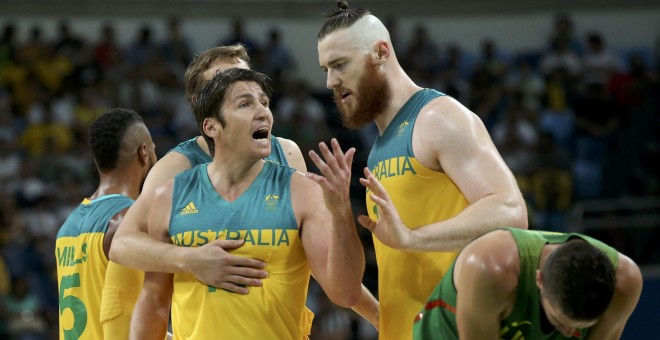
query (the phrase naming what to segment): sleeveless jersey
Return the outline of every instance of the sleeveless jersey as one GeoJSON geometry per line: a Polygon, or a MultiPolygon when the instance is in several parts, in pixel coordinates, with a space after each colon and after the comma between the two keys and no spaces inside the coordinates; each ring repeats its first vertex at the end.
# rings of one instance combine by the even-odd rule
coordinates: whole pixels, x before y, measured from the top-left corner
{"type": "Polygon", "coordinates": [[[290,197],[290,178],[295,170],[269,162],[264,162],[263,168],[248,189],[232,202],[224,200],[213,187],[207,173],[207,163],[175,176],[169,235],[172,243],[179,246],[194,247],[203,245],[216,239],[245,239],[244,245],[230,252],[235,255],[250,257],[266,261],[269,277],[264,279],[262,287],[251,287],[248,295],[237,294],[203,284],[190,274],[176,273],[173,280],[172,317],[173,335],[178,339],[301,339],[308,335],[311,319],[305,304],[310,274],[310,270],[302,244],[290,197]]]}
{"type": "MultiPolygon", "coordinates": [[[[516,296],[516,303],[510,316],[500,322],[500,338],[521,340],[528,339],[548,340],[561,339],[586,339],[589,329],[577,329],[572,337],[565,337],[556,329],[549,333],[544,333],[541,328],[541,312],[539,291],[535,281],[536,271],[539,265],[542,249],[545,244],[559,244],[567,242],[570,238],[580,238],[591,244],[605,253],[612,262],[615,270],[618,266],[618,252],[602,242],[587,236],[573,233],[568,234],[507,228],[511,233],[517,245],[520,261],[520,273],[516,296]]],[[[425,339],[459,339],[456,321],[457,296],[453,278],[454,263],[449,272],[434,291],[427,304],[415,322],[414,331],[414,338],[420,340],[425,339]]]]}
{"type": "Polygon", "coordinates": [[[103,339],[128,339],[130,328],[130,322],[135,305],[136,304],[144,282],[144,272],[123,266],[114,262],[110,261],[106,270],[105,281],[103,286],[100,319],[104,334],[103,339]]]}
{"type": "MultiPolygon", "coordinates": [[[[199,164],[208,163],[212,161],[212,157],[203,150],[196,141],[197,137],[193,138],[180,143],[168,152],[177,152],[187,157],[192,167],[194,167],[199,164]]],[[[285,153],[279,141],[276,137],[271,135],[271,154],[264,159],[281,165],[289,166],[285,153]]]]}
{"type": "Polygon", "coordinates": [[[59,294],[59,329],[60,339],[102,339],[103,335],[100,322],[100,316],[102,291],[108,260],[103,249],[103,241],[109,221],[118,213],[132,204],[134,200],[122,195],[115,194],[100,197],[94,200],[85,199],[68,217],[57,233],[55,254],[56,258],[59,294]]]}
{"type": "MultiPolygon", "coordinates": [[[[460,213],[468,204],[463,194],[446,174],[430,170],[419,163],[415,158],[412,146],[413,129],[419,112],[428,102],[445,94],[429,89],[423,89],[414,94],[396,115],[383,134],[375,142],[368,159],[368,167],[379,180],[387,191],[403,222],[412,229],[431,223],[448,219],[460,213]]],[[[378,279],[380,311],[380,339],[395,340],[412,339],[413,320],[423,306],[428,297],[446,272],[456,256],[456,252],[409,252],[393,249],[383,244],[374,236],[374,243],[378,266],[378,279]]],[[[377,206],[370,198],[367,190],[366,205],[370,219],[378,219],[377,206]]]]}

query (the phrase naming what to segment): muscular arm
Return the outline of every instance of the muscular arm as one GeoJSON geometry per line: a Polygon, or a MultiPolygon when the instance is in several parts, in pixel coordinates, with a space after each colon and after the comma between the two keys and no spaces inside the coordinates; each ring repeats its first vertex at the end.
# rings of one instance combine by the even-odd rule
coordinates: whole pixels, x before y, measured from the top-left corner
{"type": "Polygon", "coordinates": [[[306,173],[307,169],[306,164],[301,151],[298,145],[294,142],[288,139],[277,137],[277,138],[285,153],[289,166],[293,168],[302,173],[306,173]]]}
{"type": "Polygon", "coordinates": [[[350,209],[341,213],[330,213],[323,200],[323,192],[317,184],[298,173],[293,173],[291,181],[291,187],[293,207],[297,218],[303,230],[302,241],[312,273],[330,299],[339,306],[351,307],[357,303],[362,295],[361,284],[364,268],[364,253],[354,225],[352,213],[350,209]]]}
{"type": "MultiPolygon", "coordinates": [[[[131,321],[130,339],[164,339],[166,335],[173,287],[173,274],[148,272],[145,276],[143,288],[135,308],[131,321]]],[[[169,211],[171,208],[172,183],[157,191],[147,209],[148,232],[160,242],[169,242],[167,228],[170,219],[169,214],[163,214],[162,211],[169,211]]]]}
{"type": "Polygon", "coordinates": [[[457,259],[453,276],[455,285],[457,289],[457,302],[456,319],[459,339],[500,339],[500,323],[511,311],[515,300],[519,271],[519,261],[515,244],[509,233],[505,231],[497,231],[497,232],[489,234],[466,246],[457,259]],[[503,247],[501,242],[495,242],[506,237],[511,246],[503,247]]]}
{"type": "MultiPolygon", "coordinates": [[[[155,188],[173,178],[180,172],[187,170],[190,166],[185,156],[177,153],[171,152],[157,162],[149,173],[141,194],[125,215],[114,237],[109,255],[111,260],[125,266],[146,271],[172,273],[185,271],[191,273],[204,283],[238,293],[246,294],[248,289],[238,285],[261,286],[261,278],[266,277],[266,273],[263,269],[265,265],[262,261],[232,255],[224,251],[239,247],[243,244],[243,240],[216,240],[198,248],[178,247],[168,242],[163,242],[147,233],[147,215],[150,203],[153,199],[155,188]]],[[[160,213],[169,215],[169,210],[162,209],[160,213]]]]}
{"type": "Polygon", "coordinates": [[[375,297],[371,293],[363,284],[361,288],[361,293],[360,297],[358,301],[351,309],[363,318],[372,324],[376,330],[379,330],[379,304],[375,297]]]}
{"type": "Polygon", "coordinates": [[[122,265],[148,271],[167,272],[171,273],[185,270],[185,250],[167,243],[161,242],[147,233],[147,212],[149,203],[153,198],[155,189],[180,173],[190,168],[190,164],[186,157],[178,153],[170,152],[156,163],[147,176],[140,196],[126,214],[115,235],[109,256],[111,260],[122,265]]]}
{"type": "Polygon", "coordinates": [[[107,229],[104,238],[103,243],[103,247],[105,255],[109,258],[110,248],[119,225],[123,219],[129,208],[127,207],[118,213],[109,221],[107,229]]]}
{"type": "Polygon", "coordinates": [[[625,325],[637,304],[641,294],[643,280],[641,273],[637,265],[629,258],[619,253],[619,266],[616,273],[617,283],[615,293],[611,302],[607,310],[599,320],[597,324],[592,327],[588,335],[588,339],[619,339],[624,329],[625,325]]]}
{"type": "Polygon", "coordinates": [[[446,220],[433,223],[411,230],[403,225],[394,206],[378,181],[366,173],[367,181],[361,180],[376,196],[375,201],[388,219],[378,224],[363,216],[360,217],[360,223],[374,232],[381,241],[394,248],[415,251],[458,251],[473,239],[497,228],[510,227],[527,229],[527,214],[524,200],[513,175],[500,156],[481,120],[461,104],[449,97],[441,97],[428,104],[420,113],[415,124],[413,136],[413,150],[418,161],[429,169],[446,173],[461,191],[467,200],[469,205],[457,215],[446,220]]]}

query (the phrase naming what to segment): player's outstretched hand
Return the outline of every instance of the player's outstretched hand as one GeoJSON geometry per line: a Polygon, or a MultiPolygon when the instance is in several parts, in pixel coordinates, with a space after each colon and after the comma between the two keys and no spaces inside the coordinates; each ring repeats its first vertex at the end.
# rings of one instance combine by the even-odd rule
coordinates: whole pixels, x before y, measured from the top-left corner
{"type": "Polygon", "coordinates": [[[379,240],[390,247],[398,249],[405,249],[409,248],[410,234],[410,229],[403,224],[398,213],[387,192],[380,182],[371,172],[368,168],[364,168],[364,174],[365,178],[360,178],[360,183],[369,190],[369,196],[377,206],[377,221],[374,221],[365,215],[358,216],[358,221],[362,226],[374,233],[379,240]]]}

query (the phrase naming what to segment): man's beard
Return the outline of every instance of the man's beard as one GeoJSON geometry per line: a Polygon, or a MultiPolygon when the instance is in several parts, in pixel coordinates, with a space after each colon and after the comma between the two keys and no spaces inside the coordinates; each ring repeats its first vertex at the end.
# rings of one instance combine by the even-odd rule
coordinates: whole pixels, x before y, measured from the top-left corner
{"type": "Polygon", "coordinates": [[[334,90],[334,100],[341,114],[341,119],[344,126],[351,129],[358,129],[371,122],[385,110],[389,102],[391,94],[389,85],[382,72],[378,71],[378,65],[369,60],[365,64],[365,71],[362,77],[359,81],[356,91],[352,93],[353,99],[357,104],[351,110],[342,103],[342,98],[341,91],[334,90]],[[356,94],[360,97],[354,96],[356,94]]]}

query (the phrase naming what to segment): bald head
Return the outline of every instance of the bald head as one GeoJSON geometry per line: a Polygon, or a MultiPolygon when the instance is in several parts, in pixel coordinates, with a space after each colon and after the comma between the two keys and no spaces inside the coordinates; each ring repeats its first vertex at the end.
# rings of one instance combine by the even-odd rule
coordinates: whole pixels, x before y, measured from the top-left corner
{"type": "Polygon", "coordinates": [[[348,36],[353,37],[354,42],[360,46],[366,47],[368,48],[380,41],[385,41],[391,46],[391,42],[389,32],[382,22],[376,17],[372,15],[366,15],[357,21],[351,26],[346,28],[346,32],[348,36]]]}
{"type": "Polygon", "coordinates": [[[329,16],[324,24],[321,28],[318,35],[318,41],[322,40],[327,36],[335,32],[343,30],[349,31],[351,35],[358,39],[360,43],[368,44],[372,44],[379,40],[383,40],[390,42],[389,32],[380,20],[365,9],[349,9],[346,2],[342,1],[338,3],[340,9],[329,16]]]}

